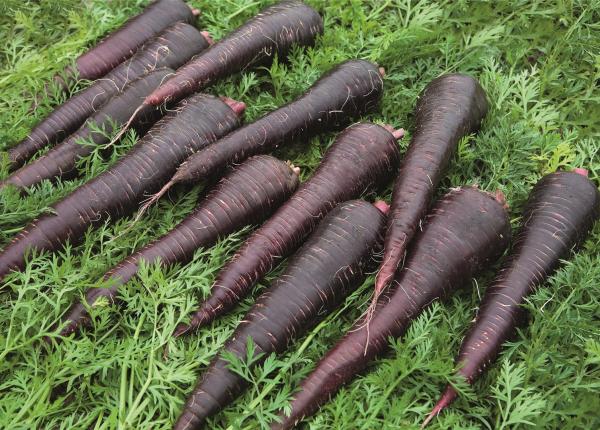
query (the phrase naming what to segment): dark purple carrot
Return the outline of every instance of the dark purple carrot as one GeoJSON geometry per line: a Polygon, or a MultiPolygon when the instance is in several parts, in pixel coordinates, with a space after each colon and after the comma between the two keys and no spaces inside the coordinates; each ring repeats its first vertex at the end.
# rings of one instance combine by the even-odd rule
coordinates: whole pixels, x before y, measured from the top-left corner
{"type": "MultiPolygon", "coordinates": [[[[1,183],[0,187],[10,184],[22,188],[27,188],[37,184],[46,179],[65,178],[72,178],[78,175],[77,163],[80,159],[92,153],[96,147],[110,142],[110,134],[127,120],[141,99],[159,85],[172,70],[165,68],[161,68],[150,72],[127,85],[123,90],[113,97],[91,116],[85,122],[79,129],[44,155],[14,172],[1,183]]],[[[155,108],[150,107],[137,117],[137,122],[149,122],[158,117],[159,111],[155,108]]]]}
{"type": "Polygon", "coordinates": [[[147,193],[152,193],[161,187],[189,154],[213,142],[239,126],[240,104],[228,99],[224,102],[212,96],[200,94],[183,100],[152,127],[130,151],[113,166],[52,206],[53,214],[44,215],[25,228],[0,254],[0,280],[10,271],[24,268],[27,249],[57,251],[67,240],[76,244],[89,228],[133,213],[147,193]]]}
{"type": "Polygon", "coordinates": [[[217,81],[252,66],[268,64],[276,55],[280,58],[284,58],[293,46],[314,46],[316,37],[323,32],[323,22],[321,16],[313,9],[300,1],[292,0],[281,2],[268,7],[200,55],[179,69],[173,77],[145,99],[145,104],[159,105],[166,101],[175,101],[196,91],[203,89],[217,81]]]}
{"type": "Polygon", "coordinates": [[[308,89],[306,93],[297,99],[269,113],[220,140],[218,144],[212,145],[188,158],[180,167],[172,178],[157,195],[147,202],[146,207],[156,201],[172,186],[178,183],[195,183],[212,175],[230,164],[239,162],[250,156],[271,151],[281,145],[296,140],[306,139],[317,134],[344,126],[368,112],[377,108],[383,91],[383,81],[377,66],[365,60],[351,60],[340,64],[324,75],[308,89]]]}
{"type": "Polygon", "coordinates": [[[183,0],[156,0],[146,7],[143,12],[128,20],[123,25],[103,39],[95,46],[77,58],[74,71],[70,69],[67,74],[80,79],[93,80],[103,77],[116,66],[133,55],[135,51],[150,39],[158,35],[168,27],[180,21],[194,25],[199,11],[190,8],[183,0]]]}
{"type": "Polygon", "coordinates": [[[396,276],[391,286],[382,293],[370,321],[362,317],[337,345],[318,363],[314,371],[302,382],[299,390],[292,402],[289,416],[280,415],[281,422],[273,425],[272,429],[292,429],[300,420],[313,414],[337,392],[341,386],[349,382],[373,360],[388,348],[388,338],[402,336],[412,321],[434,301],[468,282],[473,274],[501,255],[509,241],[510,233],[509,219],[503,204],[491,195],[470,187],[463,187],[450,192],[438,202],[426,218],[423,230],[418,233],[411,247],[405,266],[396,276]]]}
{"type": "Polygon", "coordinates": [[[85,121],[91,115],[129,83],[142,76],[152,70],[165,67],[175,69],[209,46],[209,39],[191,25],[180,22],[167,28],[159,35],[147,43],[130,59],[122,63],[108,73],[105,77],[94,82],[87,88],[81,91],[59,106],[35,127],[26,138],[8,151],[11,168],[18,168],[31,158],[34,154],[44,147],[56,144],[78,129],[85,121]]]}
{"type": "MultiPolygon", "coordinates": [[[[151,264],[159,261],[163,265],[184,264],[190,261],[198,248],[212,246],[217,240],[245,226],[262,222],[295,191],[298,185],[298,170],[274,157],[265,155],[254,157],[233,169],[231,173],[225,176],[200,202],[196,209],[170,232],[136,252],[105,274],[104,280],[108,286],[101,288],[92,288],[86,292],[85,302],[92,307],[101,297],[114,302],[120,286],[129,281],[137,272],[141,261],[151,264]]],[[[77,302],[68,312],[64,319],[69,323],[61,330],[61,335],[68,335],[87,322],[89,317],[86,305],[77,302]]]]}
{"type": "MultiPolygon", "coordinates": [[[[252,362],[253,367],[274,352],[280,353],[306,330],[323,318],[336,307],[365,279],[364,273],[374,252],[381,246],[385,216],[371,204],[360,200],[341,203],[325,217],[300,250],[291,258],[285,271],[259,298],[243,319],[223,349],[241,359],[246,358],[248,341],[252,340],[256,347],[255,354],[262,354],[262,358],[252,362]]],[[[201,428],[207,418],[218,412],[243,392],[245,382],[243,378],[229,369],[227,358],[221,353],[211,363],[187,401],[174,429],[179,430],[191,430],[201,428]]]]}
{"type": "Polygon", "coordinates": [[[399,175],[395,182],[385,242],[383,259],[376,280],[372,310],[379,295],[394,276],[404,256],[407,246],[415,234],[420,221],[425,215],[437,187],[461,138],[477,130],[488,109],[485,92],[474,78],[460,74],[449,74],[438,78],[429,83],[418,100],[415,111],[415,130],[401,166],[399,175]]]}
{"type": "MultiPolygon", "coordinates": [[[[517,326],[523,322],[525,314],[524,306],[527,297],[547,279],[559,266],[561,261],[569,256],[571,250],[583,241],[594,223],[600,216],[600,193],[596,187],[587,177],[587,171],[578,168],[575,172],[560,172],[547,175],[534,187],[524,211],[522,225],[515,239],[513,249],[494,282],[487,290],[473,325],[462,343],[456,362],[457,374],[471,385],[499,355],[502,345],[514,335],[517,326]]],[[[441,398],[425,421],[423,427],[456,399],[459,393],[449,384],[441,398]]]]}
{"type": "Polygon", "coordinates": [[[301,185],[300,189],[262,226],[250,236],[233,258],[224,267],[218,275],[207,298],[193,315],[189,324],[180,324],[174,334],[178,336],[207,324],[236,305],[242,297],[248,294],[253,285],[272,269],[280,260],[292,254],[315,228],[320,220],[339,203],[359,196],[371,186],[386,183],[395,174],[400,157],[395,135],[377,124],[359,123],[348,128],[341,133],[325,154],[321,163],[311,178],[301,185]]]}

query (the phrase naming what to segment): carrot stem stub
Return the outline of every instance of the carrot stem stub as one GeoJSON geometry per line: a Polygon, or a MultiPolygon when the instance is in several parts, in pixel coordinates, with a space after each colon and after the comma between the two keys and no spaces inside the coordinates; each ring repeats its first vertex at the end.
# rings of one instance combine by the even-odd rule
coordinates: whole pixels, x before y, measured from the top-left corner
{"type": "MultiPolygon", "coordinates": [[[[340,204],[327,215],[306,242],[290,260],[285,272],[262,294],[244,317],[223,349],[241,358],[246,358],[248,339],[256,345],[256,353],[265,354],[253,366],[261,362],[272,352],[282,352],[295,339],[339,305],[365,278],[365,273],[373,254],[381,245],[385,217],[381,211],[365,201],[357,200],[340,204]]],[[[220,353],[211,363],[187,401],[174,429],[179,430],[191,430],[201,428],[207,418],[215,414],[241,394],[246,384],[243,378],[229,369],[227,359],[220,353]]]]}
{"type": "Polygon", "coordinates": [[[417,234],[404,269],[397,274],[393,283],[381,294],[370,322],[361,317],[337,345],[318,363],[315,369],[301,384],[300,389],[292,401],[290,414],[280,414],[280,422],[272,425],[274,430],[293,428],[298,422],[314,413],[338,391],[341,386],[349,382],[375,358],[388,348],[388,338],[402,336],[412,321],[433,301],[449,294],[467,282],[478,271],[499,257],[507,246],[510,235],[509,218],[502,204],[494,196],[471,187],[464,187],[451,191],[437,203],[427,217],[422,231],[417,234]]]}
{"type": "MultiPolygon", "coordinates": [[[[525,299],[559,267],[561,260],[567,258],[571,250],[582,242],[600,214],[600,193],[596,187],[587,177],[587,169],[576,169],[572,172],[560,172],[549,174],[540,180],[531,193],[522,217],[523,223],[515,239],[513,250],[504,263],[492,285],[487,289],[474,322],[462,343],[456,362],[457,373],[471,385],[499,355],[502,345],[514,335],[517,325],[523,322],[525,299]]],[[[442,396],[422,426],[426,425],[457,398],[458,392],[449,384],[442,396]]]]}

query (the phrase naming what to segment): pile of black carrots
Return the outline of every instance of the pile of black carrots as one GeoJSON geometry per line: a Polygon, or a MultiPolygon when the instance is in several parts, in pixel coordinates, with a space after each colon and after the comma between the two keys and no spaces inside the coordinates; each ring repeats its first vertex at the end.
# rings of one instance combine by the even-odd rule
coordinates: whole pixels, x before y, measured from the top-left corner
{"type": "MultiPolygon", "coordinates": [[[[54,110],[8,153],[13,172],[0,185],[27,189],[43,181],[78,176],[78,159],[119,138],[128,127],[136,127],[144,135],[119,162],[51,206],[53,210],[28,224],[0,254],[0,280],[25,267],[30,250],[56,252],[67,242],[78,243],[89,228],[138,212],[138,217],[174,184],[207,181],[215,183],[189,216],[172,230],[105,272],[103,287],[87,290],[83,302],[73,304],[49,341],[53,345],[90,323],[89,309],[103,297],[118,304],[120,287],[135,276],[141,261],[166,265],[189,262],[196,251],[245,226],[261,224],[219,272],[210,292],[194,313],[175,329],[175,337],[193,333],[235,307],[267,273],[289,256],[286,268],[248,311],[223,349],[243,359],[250,338],[261,357],[280,352],[342,302],[379,263],[372,303],[348,333],[326,354],[300,386],[288,412],[279,416],[272,429],[289,429],[311,415],[388,347],[389,337],[402,337],[411,322],[436,299],[445,297],[504,255],[512,234],[503,193],[488,193],[471,186],[457,187],[432,204],[436,190],[461,139],[478,130],[488,110],[486,94],[475,78],[460,74],[443,75],[428,84],[416,104],[412,140],[402,159],[397,142],[404,130],[365,122],[348,125],[378,108],[383,93],[384,71],[378,65],[359,59],[344,61],[325,74],[302,96],[242,127],[243,103],[198,92],[247,67],[266,64],[276,56],[283,59],[293,46],[312,46],[323,30],[323,19],[314,9],[296,0],[284,1],[267,8],[217,43],[193,25],[198,14],[181,0],[158,0],[84,54],[55,81],[66,87],[70,79],[87,79],[93,82],[54,110]],[[300,185],[298,168],[266,154],[282,145],[343,128],[312,176],[300,185]],[[394,180],[391,204],[359,200],[366,191],[384,188],[394,180]]],[[[600,213],[600,194],[583,168],[568,172],[556,172],[543,177],[533,190],[521,218],[522,224],[493,284],[488,287],[477,315],[456,359],[457,373],[471,384],[497,356],[522,319],[524,301],[584,239],[600,213]]],[[[175,429],[196,429],[240,395],[246,382],[230,369],[220,353],[205,370],[175,425],[175,429]]],[[[457,398],[457,391],[449,385],[423,425],[457,398]]]]}

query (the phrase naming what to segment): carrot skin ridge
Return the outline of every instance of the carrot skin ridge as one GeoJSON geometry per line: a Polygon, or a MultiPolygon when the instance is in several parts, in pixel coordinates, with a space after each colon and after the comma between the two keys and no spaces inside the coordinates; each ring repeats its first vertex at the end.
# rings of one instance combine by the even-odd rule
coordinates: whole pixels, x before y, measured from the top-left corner
{"type": "Polygon", "coordinates": [[[267,8],[209,48],[205,52],[177,70],[176,75],[164,84],[145,100],[146,104],[159,105],[167,101],[173,102],[196,91],[202,90],[219,80],[253,66],[269,64],[276,55],[280,58],[284,58],[293,46],[313,46],[317,36],[323,33],[323,21],[319,14],[312,8],[297,0],[280,2],[267,8]]]}
{"type": "Polygon", "coordinates": [[[415,110],[415,130],[401,166],[399,174],[395,182],[392,197],[391,209],[386,236],[382,263],[376,278],[373,306],[379,295],[391,280],[401,263],[408,245],[413,237],[419,222],[425,215],[438,185],[444,174],[461,138],[477,130],[488,109],[485,92],[474,78],[460,74],[448,74],[440,77],[429,83],[418,100],[415,110]]]}
{"type": "Polygon", "coordinates": [[[389,337],[401,337],[412,321],[435,300],[447,295],[467,282],[477,272],[499,257],[507,246],[510,236],[510,224],[507,212],[490,194],[482,192],[471,186],[452,190],[437,202],[425,220],[425,225],[413,243],[404,268],[398,272],[392,285],[383,292],[379,299],[371,320],[366,325],[365,316],[361,317],[347,333],[319,362],[316,367],[302,383],[292,403],[290,416],[280,415],[281,423],[273,423],[272,430],[292,429],[299,421],[313,414],[337,392],[341,386],[351,381],[357,374],[365,369],[369,362],[387,350],[389,337]]]}
{"type": "MultiPolygon", "coordinates": [[[[3,181],[4,185],[10,184],[22,188],[28,188],[38,184],[45,179],[70,178],[78,176],[77,161],[93,152],[95,146],[100,146],[109,142],[109,135],[114,131],[113,126],[117,127],[125,122],[130,116],[134,108],[138,105],[137,100],[141,99],[159,85],[172,70],[165,68],[161,68],[150,72],[125,86],[123,91],[114,96],[103,105],[75,132],[62,142],[42,156],[11,174],[3,181]],[[81,144],[82,139],[91,139],[93,144],[81,144]],[[104,132],[95,131],[95,128],[104,129],[104,132]]],[[[152,122],[161,114],[158,109],[149,108],[144,110],[137,118],[136,123],[152,122]]]]}
{"type": "Polygon", "coordinates": [[[164,67],[175,69],[209,46],[207,40],[197,29],[190,25],[179,21],[166,29],[160,34],[145,44],[129,59],[120,64],[103,77],[94,82],[88,87],[79,92],[58,107],[32,129],[28,136],[8,151],[11,170],[20,167],[44,147],[56,144],[78,129],[94,112],[131,82],[149,72],[164,67]]]}
{"type": "Polygon", "coordinates": [[[218,142],[193,155],[182,164],[173,178],[173,183],[184,182],[196,182],[209,177],[228,164],[237,163],[249,156],[269,152],[288,142],[303,140],[326,131],[343,127],[366,113],[377,109],[383,90],[383,82],[376,65],[364,60],[350,60],[340,64],[325,74],[309,88],[304,95],[230,134],[218,142]]]}
{"type": "MultiPolygon", "coordinates": [[[[515,238],[513,248],[491,286],[487,289],[476,317],[461,345],[456,361],[457,374],[472,384],[498,356],[504,343],[514,335],[517,327],[524,321],[525,311],[523,306],[527,297],[545,282],[569,255],[572,249],[579,246],[600,216],[600,193],[596,187],[579,169],[572,172],[557,172],[544,176],[533,189],[524,210],[520,229],[515,238]]],[[[442,397],[426,420],[424,426],[459,395],[452,386],[448,385],[442,397]]]]}
{"type": "Polygon", "coordinates": [[[25,254],[29,248],[56,252],[67,240],[76,244],[90,226],[100,225],[109,219],[113,221],[134,212],[147,193],[152,193],[161,187],[175,171],[180,162],[195,151],[217,140],[240,125],[240,119],[224,102],[213,96],[198,94],[183,100],[152,127],[132,148],[129,152],[106,171],[92,179],[52,206],[55,215],[44,215],[23,229],[0,254],[0,280],[11,270],[23,269],[25,254]]]}
{"type": "MultiPolygon", "coordinates": [[[[115,302],[119,287],[126,283],[137,273],[140,262],[153,263],[159,260],[163,266],[189,262],[198,248],[212,246],[217,240],[247,225],[256,224],[264,220],[294,192],[298,185],[298,175],[286,163],[271,156],[256,156],[235,168],[218,183],[199,204],[196,209],[172,230],[128,257],[104,275],[104,281],[111,286],[104,288],[91,288],[86,292],[84,301],[91,307],[101,296],[115,302]]],[[[69,321],[59,334],[66,336],[88,322],[89,314],[84,303],[75,303],[62,321],[69,321]]]]}
{"type": "MultiPolygon", "coordinates": [[[[256,346],[256,353],[264,353],[263,359],[273,352],[279,353],[286,349],[291,342],[337,307],[365,278],[364,272],[373,253],[380,248],[383,239],[381,233],[385,223],[385,216],[371,204],[361,200],[355,200],[340,204],[326,216],[306,242],[291,259],[285,271],[256,302],[241,321],[230,339],[223,348],[241,358],[246,357],[247,342],[250,337],[256,346]]],[[[199,429],[207,417],[213,415],[235,399],[243,390],[245,383],[243,379],[228,368],[228,362],[220,353],[211,363],[187,401],[174,429],[179,430],[199,429]]]]}
{"type": "Polygon", "coordinates": [[[218,274],[208,296],[192,316],[189,324],[180,324],[173,335],[179,336],[206,325],[235,306],[241,298],[247,295],[252,287],[284,258],[292,254],[315,228],[320,220],[340,202],[359,197],[368,188],[386,183],[395,173],[400,159],[398,146],[392,134],[381,126],[368,123],[359,123],[345,129],[327,151],[312,177],[302,184],[297,192],[263,225],[251,235],[218,274]]]}
{"type": "Polygon", "coordinates": [[[194,26],[197,20],[189,6],[183,0],[156,0],[149,5],[139,14],[126,21],[123,25],[103,39],[95,46],[78,57],[76,61],[76,74],[79,79],[94,80],[102,77],[120,63],[129,58],[145,43],[162,32],[168,27],[180,21],[194,26]]]}

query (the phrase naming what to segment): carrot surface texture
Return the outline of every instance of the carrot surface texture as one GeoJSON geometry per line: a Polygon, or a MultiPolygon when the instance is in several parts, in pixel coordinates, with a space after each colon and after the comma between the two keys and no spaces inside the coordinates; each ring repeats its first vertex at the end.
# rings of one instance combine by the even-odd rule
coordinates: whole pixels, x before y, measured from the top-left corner
{"type": "MultiPolygon", "coordinates": [[[[457,374],[471,385],[499,355],[502,345],[514,335],[517,326],[524,322],[526,298],[548,278],[560,265],[560,261],[568,257],[572,249],[581,244],[594,223],[600,215],[600,193],[596,187],[587,177],[587,172],[582,169],[575,172],[556,172],[543,177],[533,189],[523,213],[521,227],[515,238],[513,249],[505,261],[496,279],[486,292],[472,327],[462,342],[456,362],[457,374]]],[[[442,396],[424,423],[423,427],[458,397],[458,392],[449,384],[442,396]]]]}
{"type": "Polygon", "coordinates": [[[371,309],[376,305],[378,297],[392,279],[403,259],[408,245],[414,236],[420,221],[426,214],[435,191],[445,172],[451,158],[455,152],[459,142],[463,137],[477,130],[488,109],[485,92],[476,80],[470,76],[459,74],[451,74],[442,76],[429,83],[418,100],[415,110],[415,130],[394,185],[391,208],[386,235],[382,262],[376,278],[375,291],[371,309]]]}
{"type": "Polygon", "coordinates": [[[76,303],[68,312],[64,319],[67,323],[61,332],[61,336],[69,334],[88,321],[87,306],[93,306],[101,297],[113,302],[117,296],[118,289],[135,275],[142,260],[149,264],[159,261],[162,265],[167,266],[177,263],[185,264],[191,260],[195,251],[200,248],[212,246],[217,240],[247,225],[258,224],[264,220],[294,192],[298,185],[298,170],[289,164],[267,155],[251,158],[235,168],[227,175],[201,200],[196,209],[171,231],[133,254],[105,274],[104,279],[107,286],[88,290],[85,296],[85,303],[76,303]]]}
{"type": "MultiPolygon", "coordinates": [[[[181,21],[194,26],[198,12],[192,9],[183,0],[156,0],[149,5],[138,15],[126,21],[123,25],[103,39],[95,46],[77,58],[75,66],[75,77],[87,80],[94,80],[102,77],[120,63],[133,55],[135,51],[150,39],[158,35],[169,26],[181,21]]],[[[74,75],[72,71],[67,74],[74,75]]]]}
{"type": "Polygon", "coordinates": [[[164,67],[175,69],[209,46],[209,42],[206,36],[189,24],[179,22],[169,27],[137,51],[133,57],[120,64],[101,79],[94,82],[88,87],[80,91],[61,105],[55,108],[49,115],[33,128],[26,138],[13,147],[9,149],[8,154],[12,169],[20,167],[43,148],[56,144],[78,129],[87,119],[112,97],[121,91],[129,83],[149,72],[164,67]]]}
{"type": "Polygon", "coordinates": [[[367,123],[360,123],[346,128],[327,151],[313,176],[301,185],[299,189],[266,223],[253,233],[218,274],[209,295],[192,316],[189,324],[179,324],[174,335],[179,336],[206,325],[235,306],[263,276],[267,274],[282,259],[292,254],[316,227],[320,220],[340,202],[359,197],[368,188],[386,183],[396,172],[400,156],[396,138],[393,133],[378,125],[367,123]]]}
{"type": "MultiPolygon", "coordinates": [[[[28,188],[38,184],[44,180],[60,178],[69,179],[78,176],[77,162],[82,158],[92,153],[96,147],[107,144],[110,140],[110,134],[127,120],[139,101],[160,84],[172,70],[165,68],[152,71],[130,83],[120,92],[111,98],[86,120],[82,126],[59,144],[42,156],[17,170],[0,183],[0,188],[9,184],[22,188],[28,188]]],[[[137,116],[136,120],[141,123],[148,123],[158,118],[160,111],[155,108],[148,108],[142,114],[137,116]]]]}
{"type": "Polygon", "coordinates": [[[217,144],[208,147],[189,157],[179,168],[171,180],[146,205],[144,209],[154,203],[174,185],[180,183],[195,183],[213,175],[229,164],[240,162],[252,155],[269,152],[284,144],[308,138],[326,131],[339,128],[377,108],[383,92],[383,81],[379,69],[375,64],[362,60],[350,60],[340,64],[324,75],[310,87],[306,93],[297,99],[269,113],[220,140],[217,144]]]}
{"type": "MultiPolygon", "coordinates": [[[[290,260],[286,269],[257,300],[242,320],[229,340],[222,349],[240,359],[246,358],[249,339],[255,344],[255,354],[261,354],[261,358],[252,361],[252,366],[261,363],[269,354],[282,352],[305,331],[323,318],[336,307],[365,279],[365,269],[382,241],[381,233],[385,223],[385,215],[373,205],[360,199],[340,204],[325,217],[311,236],[290,260]]],[[[227,359],[222,352],[212,361],[188,399],[174,429],[179,430],[189,430],[201,428],[207,418],[218,412],[242,393],[246,382],[241,376],[229,369],[227,359]]]]}
{"type": "Polygon", "coordinates": [[[371,319],[366,322],[366,315],[359,319],[333,349],[329,351],[307,378],[302,382],[299,390],[292,402],[289,415],[280,415],[281,422],[273,424],[272,429],[292,429],[300,420],[313,414],[345,384],[349,382],[375,358],[387,350],[389,337],[401,337],[412,321],[435,300],[450,293],[466,283],[478,271],[500,256],[509,242],[510,230],[508,215],[501,202],[491,195],[471,187],[463,187],[451,191],[439,200],[425,220],[423,230],[418,233],[411,247],[405,266],[396,276],[392,285],[381,294],[371,319]]]}
{"type": "Polygon", "coordinates": [[[175,101],[196,91],[206,88],[218,80],[236,73],[255,65],[265,65],[271,62],[276,55],[282,60],[293,46],[313,46],[317,36],[323,33],[323,22],[321,16],[313,9],[300,1],[292,0],[278,3],[267,8],[188,63],[177,70],[176,74],[145,99],[145,104],[158,105],[166,101],[175,101]]]}
{"type": "Polygon", "coordinates": [[[173,173],[181,161],[195,151],[209,144],[239,126],[240,104],[227,99],[223,101],[212,96],[200,94],[183,100],[152,127],[140,141],[136,143],[128,153],[105,172],[80,187],[52,206],[53,214],[44,215],[23,229],[0,254],[0,280],[11,270],[19,270],[24,267],[26,252],[34,248],[40,251],[57,251],[67,240],[76,244],[89,227],[98,225],[133,213],[147,193],[151,193],[161,187],[173,173]]]}

